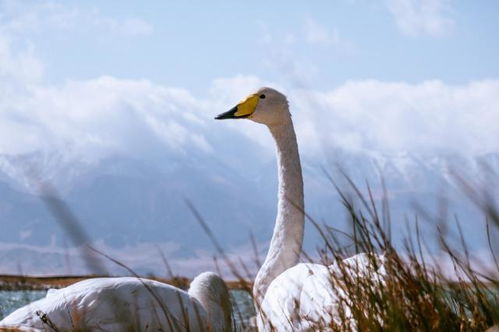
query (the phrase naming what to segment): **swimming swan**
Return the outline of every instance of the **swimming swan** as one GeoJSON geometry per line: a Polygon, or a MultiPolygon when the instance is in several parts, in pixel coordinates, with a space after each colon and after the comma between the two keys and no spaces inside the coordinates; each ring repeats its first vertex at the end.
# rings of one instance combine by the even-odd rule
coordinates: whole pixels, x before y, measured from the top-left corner
{"type": "Polygon", "coordinates": [[[157,281],[130,277],[88,279],[58,290],[49,290],[46,297],[31,303],[13,312],[0,322],[0,331],[12,330],[19,331],[166,331],[215,331],[219,332],[232,331],[231,301],[227,287],[219,276],[209,271],[199,275],[192,281],[188,292],[157,281]]]}
{"type": "MultiPolygon", "coordinates": [[[[281,93],[265,86],[249,96],[232,109],[215,117],[215,119],[248,119],[266,125],[275,141],[278,167],[278,201],[276,221],[268,252],[265,260],[258,272],[253,287],[253,293],[257,308],[257,323],[260,331],[288,331],[325,330],[333,324],[341,324],[340,310],[345,318],[351,317],[348,306],[343,305],[349,301],[341,287],[333,287],[332,274],[346,271],[354,277],[371,276],[371,259],[365,254],[356,255],[341,262],[341,269],[337,263],[330,266],[307,263],[298,263],[302,248],[304,229],[304,199],[302,173],[296,137],[286,97],[281,93]]],[[[352,321],[351,328],[356,325],[352,321]]]]}

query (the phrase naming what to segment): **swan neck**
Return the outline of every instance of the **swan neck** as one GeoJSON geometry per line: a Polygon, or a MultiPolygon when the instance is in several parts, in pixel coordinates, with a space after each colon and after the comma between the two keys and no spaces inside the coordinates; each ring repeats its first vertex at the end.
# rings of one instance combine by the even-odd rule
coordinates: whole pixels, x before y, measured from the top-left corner
{"type": "Polygon", "coordinates": [[[190,286],[188,293],[200,303],[207,315],[210,331],[215,332],[221,332],[232,331],[232,308],[229,291],[222,279],[216,275],[210,272],[204,272],[193,280],[190,286]]]}
{"type": "Polygon", "coordinates": [[[302,173],[297,142],[292,121],[290,115],[288,121],[269,127],[271,133],[276,143],[278,178],[278,199],[277,214],[272,238],[266,258],[255,279],[254,294],[257,299],[263,299],[268,287],[273,280],[284,271],[298,263],[302,247],[304,228],[304,205],[302,173]]]}

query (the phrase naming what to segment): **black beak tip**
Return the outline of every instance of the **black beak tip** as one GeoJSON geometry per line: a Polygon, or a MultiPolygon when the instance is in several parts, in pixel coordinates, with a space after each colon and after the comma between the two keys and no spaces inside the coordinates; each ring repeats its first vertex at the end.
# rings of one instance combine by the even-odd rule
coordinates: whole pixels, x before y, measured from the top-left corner
{"type": "Polygon", "coordinates": [[[220,114],[215,117],[214,119],[217,120],[228,119],[232,119],[237,118],[235,115],[235,114],[237,111],[237,106],[228,111],[220,114]]]}

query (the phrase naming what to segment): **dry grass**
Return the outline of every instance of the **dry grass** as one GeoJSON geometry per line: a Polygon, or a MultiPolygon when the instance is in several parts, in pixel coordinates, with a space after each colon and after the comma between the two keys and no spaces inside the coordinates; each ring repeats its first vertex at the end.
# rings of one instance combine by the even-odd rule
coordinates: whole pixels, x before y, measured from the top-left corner
{"type": "MultiPolygon", "coordinates": [[[[80,281],[92,278],[97,278],[103,276],[91,275],[87,275],[77,276],[73,275],[39,276],[9,275],[0,275],[0,290],[45,290],[53,288],[63,288],[80,281]]],[[[190,279],[183,277],[164,278],[156,276],[152,276],[147,279],[159,281],[183,289],[187,289],[191,281],[190,279]]],[[[238,282],[228,282],[227,285],[238,290],[238,282]]]]}
{"type": "MultiPolygon", "coordinates": [[[[369,184],[363,192],[345,175],[349,187],[343,190],[331,179],[349,216],[352,228],[348,243],[340,239],[340,232],[325,225],[320,225],[308,215],[307,220],[319,231],[324,241],[323,249],[319,253],[321,264],[328,265],[335,261],[338,266],[330,271],[331,288],[341,289],[339,320],[333,323],[322,321],[307,322],[317,330],[346,331],[354,330],[367,331],[483,331],[499,323],[499,269],[491,236],[499,230],[499,216],[493,196],[485,194],[480,196],[488,200],[478,198],[474,185],[461,178],[456,178],[467,195],[471,195],[471,200],[480,207],[486,219],[490,261],[495,263],[485,272],[474,267],[485,266],[484,257],[472,258],[458,222],[457,234],[448,234],[441,229],[446,220],[441,215],[434,223],[441,251],[451,263],[453,272],[443,271],[435,257],[431,255],[420,233],[419,221],[415,219],[410,235],[405,238],[403,247],[396,248],[390,237],[391,221],[387,201],[375,202],[369,184]],[[357,253],[365,253],[368,259],[368,269],[345,264],[343,259],[357,253]]],[[[301,303],[296,303],[296,311],[301,303]]]]}
{"type": "MultiPolygon", "coordinates": [[[[457,219],[457,234],[450,234],[444,214],[432,218],[440,249],[438,258],[431,254],[426,242],[421,235],[420,224],[416,216],[408,236],[403,240],[403,245],[396,248],[391,239],[391,220],[388,202],[384,199],[376,203],[368,184],[364,193],[346,176],[348,188],[341,188],[331,179],[349,216],[353,231],[349,235],[326,225],[321,225],[306,214],[307,221],[321,233],[324,244],[318,252],[319,262],[325,265],[335,263],[337,267],[331,270],[330,277],[331,288],[338,290],[340,306],[339,319],[332,323],[328,320],[308,321],[306,317],[302,317],[302,326],[312,326],[312,330],[345,331],[484,331],[499,324],[499,267],[491,236],[499,231],[499,216],[493,196],[483,191],[480,196],[475,184],[468,183],[463,178],[455,177],[458,184],[482,212],[487,221],[486,228],[489,257],[472,257],[457,219]],[[357,253],[364,253],[368,259],[368,269],[345,264],[343,260],[357,253]],[[443,258],[450,263],[452,271],[444,271],[440,263],[443,258]],[[350,239],[345,243],[345,235],[350,239]]],[[[422,214],[431,219],[426,211],[417,209],[415,215],[422,214]]],[[[317,259],[302,253],[309,261],[317,263],[317,259]]],[[[295,307],[297,317],[300,304],[297,300],[295,307]]]]}
{"type": "MultiPolygon", "coordinates": [[[[486,273],[473,267],[478,265],[470,256],[462,232],[453,235],[444,232],[445,216],[435,216],[434,221],[440,247],[452,264],[452,278],[442,270],[428,251],[420,232],[419,222],[416,217],[411,230],[412,236],[407,237],[402,248],[396,248],[391,239],[391,220],[387,200],[375,201],[369,187],[363,192],[346,176],[349,187],[343,190],[332,181],[349,216],[352,228],[348,244],[339,238],[341,232],[325,225],[320,225],[307,215],[308,222],[316,228],[323,237],[324,245],[318,254],[322,263],[328,265],[335,261],[338,267],[330,276],[331,287],[340,288],[345,293],[341,299],[340,320],[334,323],[314,322],[316,330],[347,331],[353,330],[372,331],[483,331],[499,323],[499,269],[492,237],[499,229],[499,214],[493,196],[485,194],[474,185],[456,176],[457,181],[463,190],[480,209],[487,220],[488,247],[495,266],[486,273]],[[360,252],[367,255],[372,272],[358,273],[342,263],[343,259],[360,252]]],[[[192,204],[188,203],[194,215],[217,249],[222,263],[226,264],[236,279],[230,286],[244,290],[251,294],[252,285],[250,269],[241,261],[235,262],[229,259],[206,223],[192,204]]],[[[59,221],[75,244],[88,242],[80,225],[54,193],[50,192],[44,196],[49,208],[59,221]],[[72,233],[73,223],[77,224],[77,233],[72,233]],[[54,212],[61,210],[65,213],[54,212]]],[[[72,277],[60,277],[53,279],[40,278],[24,279],[21,283],[30,281],[37,286],[53,283],[63,287],[80,279],[72,277]]],[[[94,272],[102,271],[102,257],[85,250],[89,266],[97,267],[94,272]]],[[[169,280],[157,279],[185,288],[188,281],[184,279],[174,279],[170,276],[169,280]]],[[[238,330],[252,330],[243,320],[244,314],[236,311],[232,314],[244,323],[238,330]]],[[[426,211],[415,211],[419,216],[426,211]]],[[[4,275],[3,279],[16,278],[4,275]]],[[[259,262],[255,253],[255,263],[259,262]]]]}

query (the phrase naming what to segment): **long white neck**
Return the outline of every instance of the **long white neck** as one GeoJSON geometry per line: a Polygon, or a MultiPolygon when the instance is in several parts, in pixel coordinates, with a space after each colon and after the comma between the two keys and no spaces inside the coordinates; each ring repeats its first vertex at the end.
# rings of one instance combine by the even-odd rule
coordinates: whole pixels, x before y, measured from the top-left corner
{"type": "Polygon", "coordinates": [[[253,292],[256,299],[261,302],[270,284],[279,274],[298,263],[302,247],[304,228],[304,206],[302,173],[296,137],[290,115],[285,122],[278,125],[268,126],[276,143],[277,149],[278,178],[279,182],[277,215],[273,235],[266,258],[256,277],[253,292]]]}
{"type": "Polygon", "coordinates": [[[209,330],[212,332],[227,332],[232,331],[232,308],[229,291],[223,280],[216,274],[211,272],[210,272],[204,272],[196,277],[191,283],[188,293],[193,297],[196,298],[205,310],[208,317],[209,330]]]}

